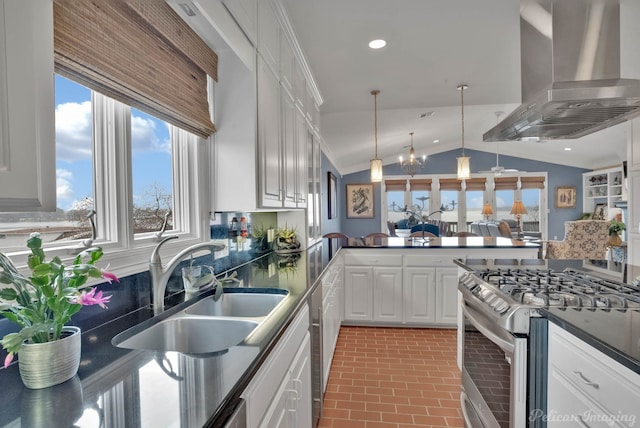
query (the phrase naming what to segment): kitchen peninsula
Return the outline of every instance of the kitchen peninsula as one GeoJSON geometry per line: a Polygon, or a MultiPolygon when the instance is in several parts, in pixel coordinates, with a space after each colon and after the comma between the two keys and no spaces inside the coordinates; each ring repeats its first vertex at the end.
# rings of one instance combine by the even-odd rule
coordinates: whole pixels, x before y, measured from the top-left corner
{"type": "MultiPolygon", "coordinates": [[[[390,237],[386,238],[362,238],[332,239],[342,246],[339,263],[344,265],[344,325],[381,325],[455,328],[457,320],[457,300],[458,270],[453,260],[457,258],[478,259],[534,259],[538,257],[540,246],[534,243],[498,237],[467,237],[413,238],[390,237]]],[[[332,249],[332,241],[328,247],[332,249]]]]}

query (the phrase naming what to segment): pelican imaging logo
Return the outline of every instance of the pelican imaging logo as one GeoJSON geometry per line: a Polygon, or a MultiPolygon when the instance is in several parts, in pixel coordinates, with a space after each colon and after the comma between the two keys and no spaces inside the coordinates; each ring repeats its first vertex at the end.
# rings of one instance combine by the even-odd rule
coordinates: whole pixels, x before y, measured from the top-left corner
{"type": "Polygon", "coordinates": [[[585,424],[601,422],[611,427],[616,426],[617,423],[631,427],[635,426],[636,415],[619,412],[615,414],[606,414],[598,413],[591,409],[587,410],[580,414],[575,414],[561,413],[555,410],[550,410],[546,413],[540,409],[535,409],[530,412],[529,417],[530,422],[541,420],[545,422],[553,422],[557,424],[562,423],[576,422],[585,424]]]}

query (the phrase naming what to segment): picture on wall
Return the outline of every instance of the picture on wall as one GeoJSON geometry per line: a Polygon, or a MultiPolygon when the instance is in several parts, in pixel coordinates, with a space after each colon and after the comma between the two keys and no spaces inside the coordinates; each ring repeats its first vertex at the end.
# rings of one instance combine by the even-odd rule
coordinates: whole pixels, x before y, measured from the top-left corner
{"type": "Polygon", "coordinates": [[[557,186],[556,189],[556,193],[555,202],[556,208],[574,208],[576,205],[576,186],[557,186]]]}
{"type": "Polygon", "coordinates": [[[372,183],[365,183],[363,184],[347,184],[346,186],[347,218],[374,218],[374,187],[372,183]]]}
{"type": "Polygon", "coordinates": [[[592,219],[595,220],[606,220],[607,216],[606,208],[606,204],[604,203],[597,203],[594,208],[594,211],[592,215],[592,219]]]}
{"type": "Polygon", "coordinates": [[[327,174],[328,204],[328,219],[334,219],[338,217],[337,212],[337,181],[335,176],[330,170],[327,174]]]}

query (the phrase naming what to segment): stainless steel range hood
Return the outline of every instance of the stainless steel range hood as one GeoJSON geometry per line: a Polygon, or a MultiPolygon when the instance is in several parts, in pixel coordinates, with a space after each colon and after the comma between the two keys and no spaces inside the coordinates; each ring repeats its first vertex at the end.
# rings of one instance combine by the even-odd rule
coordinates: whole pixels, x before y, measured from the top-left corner
{"type": "Polygon", "coordinates": [[[521,37],[522,104],[501,122],[482,136],[484,141],[571,139],[581,137],[628,120],[640,114],[640,80],[620,78],[620,0],[522,0],[520,17],[521,37]]]}

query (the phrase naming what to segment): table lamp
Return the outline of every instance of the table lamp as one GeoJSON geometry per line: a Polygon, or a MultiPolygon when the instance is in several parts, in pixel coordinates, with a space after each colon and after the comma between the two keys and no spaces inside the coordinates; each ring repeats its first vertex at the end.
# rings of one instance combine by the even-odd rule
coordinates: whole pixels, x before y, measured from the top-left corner
{"type": "Polygon", "coordinates": [[[510,213],[516,215],[517,223],[517,238],[520,239],[523,237],[521,226],[521,214],[527,214],[527,211],[521,200],[516,200],[512,206],[510,213]]]}
{"type": "Polygon", "coordinates": [[[485,218],[488,222],[489,219],[489,216],[494,213],[493,212],[492,207],[487,203],[485,203],[482,209],[481,214],[485,216],[485,218]]]}

